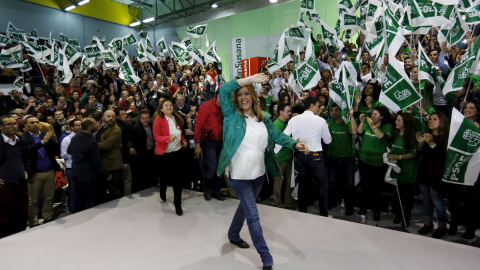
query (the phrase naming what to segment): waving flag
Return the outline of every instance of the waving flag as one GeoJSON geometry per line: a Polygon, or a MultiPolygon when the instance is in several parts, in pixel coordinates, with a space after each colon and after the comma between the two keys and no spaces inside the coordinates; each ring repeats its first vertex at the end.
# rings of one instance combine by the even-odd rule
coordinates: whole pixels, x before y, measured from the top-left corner
{"type": "Polygon", "coordinates": [[[285,33],[282,33],[276,48],[274,51],[273,56],[270,60],[267,65],[267,68],[271,71],[269,72],[273,72],[279,69],[288,63],[291,59],[291,57],[289,51],[290,50],[287,44],[285,37],[285,33]]]}
{"type": "Polygon", "coordinates": [[[125,58],[120,67],[120,70],[119,77],[124,80],[127,84],[134,84],[140,81],[140,79],[139,77],[135,75],[134,70],[130,62],[128,54],[127,54],[125,58]]]}
{"type": "Polygon", "coordinates": [[[195,38],[202,38],[205,33],[207,28],[207,24],[201,24],[203,25],[199,25],[191,27],[187,27],[187,34],[195,38]]]}
{"type": "Polygon", "coordinates": [[[160,53],[162,53],[163,54],[168,52],[168,50],[164,37],[161,38],[161,39],[157,41],[156,46],[158,46],[160,49],[160,53]]]}
{"type": "Polygon", "coordinates": [[[3,68],[18,68],[22,67],[23,58],[22,51],[22,45],[20,44],[10,49],[4,49],[1,51],[0,58],[0,67],[3,68]]]}

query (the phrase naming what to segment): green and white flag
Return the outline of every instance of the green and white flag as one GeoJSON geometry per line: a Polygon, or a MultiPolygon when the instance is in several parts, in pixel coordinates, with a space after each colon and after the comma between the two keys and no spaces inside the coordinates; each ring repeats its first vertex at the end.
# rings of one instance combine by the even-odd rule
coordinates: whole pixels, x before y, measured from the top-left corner
{"type": "Polygon", "coordinates": [[[219,63],[221,60],[221,58],[217,55],[216,50],[216,41],[214,41],[209,47],[205,53],[204,56],[205,59],[219,63]]]}
{"type": "Polygon", "coordinates": [[[119,77],[124,80],[127,84],[135,84],[140,81],[140,78],[139,77],[135,75],[134,70],[131,64],[128,54],[127,54],[125,58],[120,67],[119,77]]]}
{"type": "Polygon", "coordinates": [[[32,68],[28,60],[24,60],[22,64],[22,67],[20,69],[21,72],[26,72],[32,70],[32,68]]]}
{"type": "Polygon", "coordinates": [[[7,36],[8,36],[12,33],[23,34],[24,32],[23,30],[16,28],[9,20],[8,24],[6,34],[7,32],[7,36]]]}
{"type": "Polygon", "coordinates": [[[11,38],[5,36],[0,34],[0,46],[2,46],[2,47],[7,45],[9,42],[10,44],[11,38]]]}
{"type": "Polygon", "coordinates": [[[122,37],[123,44],[124,48],[126,46],[132,45],[137,43],[138,41],[132,32],[130,32],[130,33],[122,37]]]}
{"type": "Polygon", "coordinates": [[[378,17],[378,14],[381,13],[382,7],[382,2],[381,2],[377,0],[370,0],[368,3],[368,7],[366,16],[366,20],[369,21],[373,20],[378,17]]]}
{"type": "Polygon", "coordinates": [[[341,18],[341,22],[340,27],[343,29],[341,30],[345,29],[348,30],[348,29],[356,31],[359,30],[364,30],[366,29],[365,24],[365,20],[363,20],[359,18],[354,15],[351,15],[345,12],[341,18]]]}
{"type": "Polygon", "coordinates": [[[301,0],[301,4],[300,11],[303,12],[308,12],[306,11],[315,12],[316,14],[315,5],[315,0],[301,0]]]}
{"type": "Polygon", "coordinates": [[[186,36],[188,37],[186,37],[179,43],[184,44],[185,48],[189,46],[191,44],[192,44],[190,37],[186,36]]]}
{"type": "Polygon", "coordinates": [[[207,28],[207,24],[204,24],[195,26],[189,27],[187,27],[187,34],[195,38],[202,38],[205,33],[207,28]]]}
{"type": "Polygon", "coordinates": [[[92,68],[94,65],[94,63],[88,60],[88,58],[85,54],[82,58],[81,62],[80,71],[81,73],[86,74],[87,72],[87,68],[92,68]]]}
{"type": "Polygon", "coordinates": [[[36,29],[35,29],[31,31],[30,36],[34,37],[38,37],[38,34],[36,29]]]}
{"type": "Polygon", "coordinates": [[[301,63],[296,71],[297,71],[297,83],[305,90],[309,89],[317,85],[319,80],[321,79],[321,76],[312,46],[312,40],[308,39],[307,47],[305,54],[305,62],[301,63]]]}
{"type": "MultiPolygon", "coordinates": [[[[419,64],[418,69],[418,80],[427,80],[429,81],[436,86],[436,89],[439,90],[443,88],[445,84],[445,81],[427,55],[423,49],[420,49],[419,59],[418,60],[419,64]]],[[[420,41],[419,44],[420,46],[420,41]]]]}
{"type": "Polygon", "coordinates": [[[149,36],[148,33],[145,39],[145,43],[146,55],[148,59],[148,61],[156,61],[158,60],[155,53],[155,49],[152,42],[151,41],[149,36]]]}
{"type": "Polygon", "coordinates": [[[140,38],[146,38],[148,35],[148,33],[143,31],[140,31],[138,34],[140,38]]]}
{"type": "MultiPolygon", "coordinates": [[[[354,9],[353,11],[354,6],[352,2],[352,0],[338,0],[337,5],[338,3],[338,8],[339,10],[342,9],[349,11],[350,13],[354,13],[354,9]]],[[[339,14],[340,16],[340,13],[339,14]]]]}
{"type": "Polygon", "coordinates": [[[382,40],[382,41],[378,46],[379,49],[378,54],[374,54],[376,55],[372,68],[372,73],[376,75],[376,77],[372,79],[375,83],[377,79],[382,72],[381,69],[384,63],[384,58],[386,57],[385,52],[384,40],[382,40]]]}
{"type": "Polygon", "coordinates": [[[397,112],[402,110],[416,103],[422,99],[422,96],[418,93],[401,65],[394,55],[390,54],[388,60],[389,60],[385,76],[383,81],[382,92],[381,90],[379,101],[392,111],[397,112]]]}
{"type": "Polygon", "coordinates": [[[73,78],[73,74],[70,68],[67,57],[63,50],[60,50],[59,52],[59,56],[61,59],[60,63],[57,67],[57,68],[61,73],[60,83],[69,83],[72,78],[73,78]]]}
{"type": "Polygon", "coordinates": [[[100,51],[97,46],[94,45],[84,46],[85,54],[90,62],[94,62],[96,58],[100,56],[100,51]]]}
{"type": "Polygon", "coordinates": [[[480,130],[471,122],[462,115],[457,109],[453,108],[449,134],[444,173],[442,179],[445,182],[469,186],[473,186],[477,180],[480,170],[480,155],[478,150],[480,145],[480,130]]]}
{"type": "Polygon", "coordinates": [[[326,44],[333,46],[338,50],[339,50],[343,49],[344,45],[344,43],[339,39],[336,30],[331,27],[327,24],[321,20],[319,20],[321,27],[324,40],[326,44]]]}
{"type": "Polygon", "coordinates": [[[76,60],[83,55],[75,49],[73,46],[68,43],[65,43],[65,45],[63,51],[65,55],[69,65],[72,65],[75,60],[76,60]]]}
{"type": "Polygon", "coordinates": [[[22,45],[20,44],[16,46],[8,49],[4,49],[1,51],[0,58],[0,67],[3,68],[18,68],[22,67],[23,58],[22,49],[22,45]]]}
{"type": "Polygon", "coordinates": [[[106,68],[119,68],[120,66],[118,62],[114,53],[110,50],[103,50],[105,51],[101,51],[101,56],[102,54],[104,64],[106,68]]]}
{"type": "Polygon", "coordinates": [[[188,63],[185,59],[187,53],[187,49],[185,45],[181,43],[175,42],[172,41],[171,43],[170,50],[174,59],[179,65],[184,66],[182,65],[187,65],[188,63]]]}
{"type": "Polygon", "coordinates": [[[53,42],[50,51],[50,55],[48,60],[50,65],[57,66],[60,60],[59,54],[60,48],[59,50],[58,46],[56,42],[53,42]]]}
{"type": "Polygon", "coordinates": [[[463,88],[463,83],[466,78],[474,72],[478,63],[478,59],[480,47],[480,39],[477,38],[474,43],[470,46],[467,51],[462,57],[459,62],[450,73],[445,84],[442,91],[444,95],[452,91],[459,90],[463,88]]]}
{"type": "Polygon", "coordinates": [[[271,73],[272,73],[286,65],[291,59],[291,57],[289,51],[290,50],[286,41],[285,34],[286,33],[282,33],[276,48],[274,51],[273,56],[270,60],[267,65],[267,67],[271,73]]]}
{"type": "Polygon", "coordinates": [[[12,90],[21,91],[22,91],[23,87],[23,79],[25,79],[21,76],[17,76],[14,82],[12,83],[4,84],[0,84],[0,93],[2,93],[4,95],[10,95],[12,90]]]}
{"type": "Polygon", "coordinates": [[[466,24],[470,25],[474,24],[478,24],[480,21],[480,2],[476,1],[474,6],[470,7],[470,9],[468,9],[465,16],[466,16],[466,21],[465,19],[466,24]]]}
{"type": "Polygon", "coordinates": [[[333,81],[332,86],[329,92],[329,94],[333,102],[334,102],[341,108],[341,112],[342,116],[347,115],[350,107],[351,107],[350,101],[349,90],[349,84],[346,74],[346,69],[344,63],[347,61],[343,61],[341,66],[336,73],[333,81]]]}
{"type": "Polygon", "coordinates": [[[160,54],[161,53],[163,54],[168,52],[168,50],[164,37],[161,38],[161,39],[157,41],[156,46],[158,46],[160,50],[160,54]]]}
{"type": "Polygon", "coordinates": [[[123,40],[123,38],[119,37],[115,38],[108,44],[108,46],[111,50],[115,52],[119,52],[121,53],[123,49],[124,45],[123,40]]]}
{"type": "Polygon", "coordinates": [[[465,21],[459,13],[457,10],[457,15],[454,21],[451,22],[442,26],[442,27],[438,33],[438,40],[441,44],[444,40],[446,40],[449,46],[449,47],[454,45],[461,41],[469,29],[469,28],[465,22],[465,21]]]}
{"type": "Polygon", "coordinates": [[[69,39],[68,41],[68,45],[69,44],[76,48],[80,48],[80,45],[77,39],[69,39]]]}
{"type": "Polygon", "coordinates": [[[308,31],[304,27],[296,25],[292,25],[286,30],[288,35],[288,37],[298,40],[307,41],[305,40],[309,39],[309,33],[306,32],[308,31]]]}
{"type": "Polygon", "coordinates": [[[448,23],[452,15],[455,11],[455,8],[459,0],[448,0],[442,1],[443,3],[438,3],[429,0],[408,0],[411,8],[410,13],[411,22],[413,27],[424,26],[441,26],[448,23]]]}
{"type": "Polygon", "coordinates": [[[149,60],[147,56],[147,53],[145,45],[145,42],[142,38],[137,44],[136,51],[137,49],[137,60],[140,62],[148,62],[149,60]]]}
{"type": "Polygon", "coordinates": [[[396,55],[405,40],[403,32],[403,29],[389,9],[385,7],[385,14],[384,12],[385,20],[385,28],[387,40],[388,54],[392,55],[396,55]]]}
{"type": "Polygon", "coordinates": [[[192,57],[192,59],[203,65],[203,51],[202,51],[193,45],[191,44],[187,47],[188,55],[192,57]]]}
{"type": "Polygon", "coordinates": [[[294,68],[288,80],[288,82],[295,94],[299,97],[301,97],[302,89],[302,87],[297,83],[298,77],[298,68],[300,64],[300,60],[299,55],[300,57],[300,51],[299,47],[297,47],[297,51],[294,62],[294,68]]]}
{"type": "Polygon", "coordinates": [[[27,40],[27,35],[24,33],[11,33],[10,36],[12,39],[13,40],[19,42],[26,42],[27,40]]]}
{"type": "Polygon", "coordinates": [[[68,43],[69,39],[68,36],[64,35],[65,34],[60,33],[60,42],[65,43],[63,42],[68,43]]]}

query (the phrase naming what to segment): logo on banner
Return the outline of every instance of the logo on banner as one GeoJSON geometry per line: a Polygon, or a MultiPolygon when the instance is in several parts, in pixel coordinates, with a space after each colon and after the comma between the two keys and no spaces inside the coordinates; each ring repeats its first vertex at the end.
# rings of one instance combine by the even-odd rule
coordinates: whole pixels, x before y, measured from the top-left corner
{"type": "Polygon", "coordinates": [[[394,93],[395,98],[399,101],[402,101],[409,97],[411,94],[411,92],[407,89],[403,89],[405,90],[398,91],[394,93]]]}
{"type": "Polygon", "coordinates": [[[480,134],[472,130],[468,129],[463,133],[463,139],[467,140],[469,146],[477,146],[480,142],[480,134]]]}
{"type": "Polygon", "coordinates": [[[459,73],[458,77],[459,79],[463,79],[467,78],[468,72],[469,74],[469,69],[466,67],[464,67],[459,73]]]}
{"type": "Polygon", "coordinates": [[[458,34],[460,30],[460,26],[458,25],[457,25],[453,28],[452,28],[450,36],[457,36],[457,34],[458,34]]]}

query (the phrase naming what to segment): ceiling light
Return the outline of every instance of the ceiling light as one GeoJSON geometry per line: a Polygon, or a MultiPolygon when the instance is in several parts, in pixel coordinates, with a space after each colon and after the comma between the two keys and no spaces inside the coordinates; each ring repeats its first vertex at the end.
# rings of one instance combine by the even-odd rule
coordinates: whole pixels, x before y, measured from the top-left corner
{"type": "Polygon", "coordinates": [[[80,6],[90,2],[90,0],[84,0],[82,1],[81,1],[77,4],[80,6]]]}
{"type": "Polygon", "coordinates": [[[277,3],[279,1],[277,0],[269,0],[269,3],[277,3]]]}
{"type": "Polygon", "coordinates": [[[69,11],[75,8],[77,6],[74,5],[72,5],[67,7],[66,6],[65,11],[69,11]]]}
{"type": "Polygon", "coordinates": [[[211,7],[213,8],[217,8],[218,7],[217,3],[212,3],[211,7]]]}
{"type": "Polygon", "coordinates": [[[151,17],[149,18],[145,19],[144,18],[143,23],[146,23],[151,22],[155,20],[155,17],[151,17]]]}
{"type": "Polygon", "coordinates": [[[137,21],[138,22],[134,22],[130,24],[130,28],[131,27],[137,26],[141,24],[141,22],[137,21]]]}

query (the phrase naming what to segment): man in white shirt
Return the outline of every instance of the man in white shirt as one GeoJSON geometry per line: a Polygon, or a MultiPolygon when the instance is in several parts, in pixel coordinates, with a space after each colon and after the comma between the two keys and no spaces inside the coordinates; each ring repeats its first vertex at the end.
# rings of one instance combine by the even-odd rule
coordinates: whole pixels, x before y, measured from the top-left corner
{"type": "Polygon", "coordinates": [[[71,155],[66,152],[71,142],[71,140],[77,133],[81,131],[81,122],[79,119],[75,119],[70,121],[68,125],[71,132],[61,141],[60,155],[65,161],[65,170],[66,176],[69,186],[69,207],[71,211],[76,196],[75,187],[71,177],[72,159],[71,155]]]}
{"type": "Polygon", "coordinates": [[[328,216],[328,181],[327,170],[325,164],[325,159],[323,155],[322,140],[325,144],[329,144],[332,140],[326,121],[322,118],[318,116],[320,104],[318,100],[314,97],[307,97],[303,102],[306,109],[303,114],[293,117],[289,122],[284,132],[287,135],[291,135],[294,139],[303,141],[309,146],[310,152],[306,155],[302,153],[297,155],[299,186],[298,192],[299,200],[299,212],[307,212],[307,200],[306,195],[308,182],[307,175],[313,176],[319,187],[319,208],[321,216],[328,216]]]}

